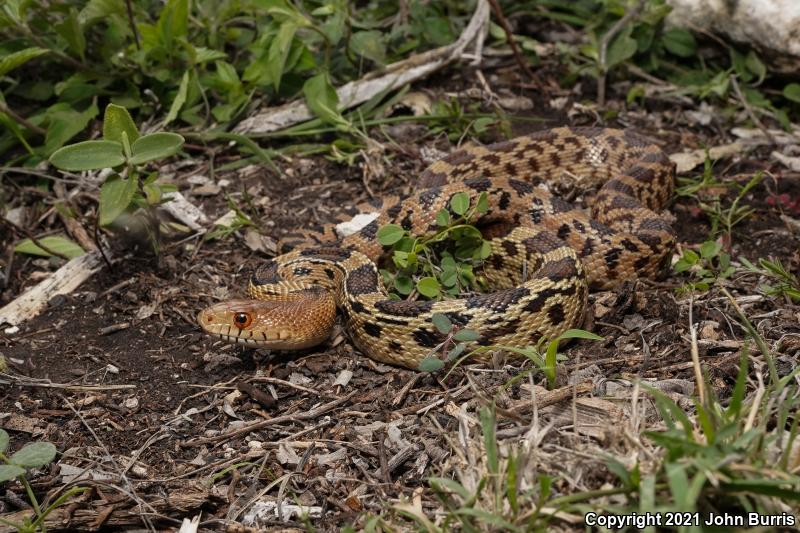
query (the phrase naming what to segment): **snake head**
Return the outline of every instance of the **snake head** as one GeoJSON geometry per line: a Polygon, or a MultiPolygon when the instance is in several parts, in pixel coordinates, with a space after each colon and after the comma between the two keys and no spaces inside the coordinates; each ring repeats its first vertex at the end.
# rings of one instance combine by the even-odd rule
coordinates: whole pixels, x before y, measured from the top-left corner
{"type": "Polygon", "coordinates": [[[204,331],[227,342],[240,344],[254,348],[265,348],[281,350],[294,350],[306,348],[319,344],[328,338],[334,322],[336,313],[335,303],[331,297],[319,300],[310,305],[306,302],[285,301],[239,300],[231,300],[213,305],[201,311],[196,318],[204,331]]]}

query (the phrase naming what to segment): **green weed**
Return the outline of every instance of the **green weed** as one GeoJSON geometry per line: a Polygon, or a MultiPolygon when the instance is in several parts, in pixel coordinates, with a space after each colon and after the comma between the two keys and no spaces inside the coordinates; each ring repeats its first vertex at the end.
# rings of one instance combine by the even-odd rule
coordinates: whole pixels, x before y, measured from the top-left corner
{"type": "Polygon", "coordinates": [[[44,442],[28,443],[9,457],[5,453],[10,442],[9,435],[4,430],[0,429],[0,479],[0,483],[16,479],[23,485],[34,512],[33,517],[27,517],[20,523],[0,518],[0,524],[13,528],[20,533],[33,533],[39,531],[47,531],[44,522],[47,516],[58,507],[65,504],[69,499],[90,489],[81,487],[73,487],[67,490],[54,501],[44,508],[40,505],[26,476],[27,469],[44,467],[55,459],[56,449],[52,443],[44,442]]]}
{"type": "Polygon", "coordinates": [[[441,209],[436,215],[436,222],[439,229],[435,234],[418,237],[414,236],[398,224],[387,224],[379,228],[377,235],[378,241],[385,246],[392,246],[392,261],[396,271],[381,269],[383,280],[388,289],[397,295],[408,296],[415,290],[422,296],[435,299],[459,294],[464,290],[475,290],[481,288],[481,283],[474,271],[475,266],[491,254],[491,244],[482,238],[481,232],[471,223],[489,210],[488,201],[485,192],[472,199],[466,192],[453,194],[448,209],[441,209]]]}

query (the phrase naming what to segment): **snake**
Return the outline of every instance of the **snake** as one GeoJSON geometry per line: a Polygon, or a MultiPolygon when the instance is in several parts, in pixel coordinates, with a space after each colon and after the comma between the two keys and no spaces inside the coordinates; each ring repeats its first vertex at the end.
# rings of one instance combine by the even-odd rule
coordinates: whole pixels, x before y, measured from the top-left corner
{"type": "Polygon", "coordinates": [[[444,314],[457,329],[470,329],[478,335],[469,346],[508,346],[522,349],[581,325],[586,312],[589,290],[608,289],[628,279],[655,277],[664,272],[674,249],[675,233],[663,212],[673,193],[675,166],[656,143],[629,129],[590,127],[557,127],[485,146],[477,145],[459,149],[430,165],[420,176],[418,189],[406,197],[377,200],[378,217],[351,235],[331,241],[330,234],[309,232],[308,242],[261,264],[251,273],[247,298],[219,302],[201,311],[196,319],[205,332],[222,340],[254,348],[297,350],[315,346],[330,338],[339,310],[344,328],[357,349],[376,361],[413,369],[443,345],[451,333],[440,332],[433,324],[434,313],[444,314]],[[483,265],[492,291],[439,300],[400,300],[388,298],[377,264],[386,253],[377,236],[380,226],[392,223],[417,236],[437,231],[436,213],[445,208],[455,220],[450,199],[460,193],[487,195],[489,208],[473,222],[480,227],[492,228],[491,253],[483,265]],[[589,210],[572,204],[537,184],[566,178],[587,180],[597,187],[589,210]]]}

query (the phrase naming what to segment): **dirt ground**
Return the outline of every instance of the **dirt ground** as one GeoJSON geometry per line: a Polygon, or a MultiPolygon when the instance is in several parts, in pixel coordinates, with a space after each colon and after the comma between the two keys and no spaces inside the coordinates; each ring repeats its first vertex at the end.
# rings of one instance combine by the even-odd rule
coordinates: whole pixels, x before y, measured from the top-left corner
{"type": "MultiPolygon", "coordinates": [[[[219,530],[261,507],[260,527],[338,529],[348,524],[363,528],[365,512],[381,513],[388,503],[419,497],[423,510],[438,507],[430,493],[418,494],[428,477],[462,475],[470,459],[457,435],[478,439],[477,409],[494,398],[498,408],[498,441],[514,442],[531,429],[531,389],[540,390],[538,424],[553,424],[540,435],[538,469],[556,477],[555,492],[600,488],[610,475],[599,460],[600,451],[622,454],[628,449],[620,430],[630,395],[615,399],[614,389],[629,391],[633,378],[648,379],[688,402],[694,380],[688,340],[690,315],[700,329],[700,355],[718,395],[726,397],[736,375],[743,333],[726,298],[716,291],[688,297],[675,291],[688,278],[674,274],[657,281],[627,282],[613,290],[592,294],[585,327],[604,337],[600,342],[579,341],[566,346],[555,392],[541,392],[542,377],[502,386],[531,363],[498,359],[494,365],[464,365],[448,376],[424,374],[378,364],[354,350],[341,331],[325,346],[295,354],[256,352],[220,343],[202,334],[194,319],[201,307],[243,293],[250,270],[272,254],[268,250],[286,231],[334,220],[340,207],[383,194],[408,192],[428,160],[425,151],[434,147],[445,153],[453,147],[445,137],[428,135],[425,125],[392,126],[392,142],[379,129],[369,132],[378,143],[367,156],[372,165],[342,166],[319,156],[278,158],[279,175],[263,167],[211,173],[207,148],[188,145],[194,164],[177,167],[171,180],[213,220],[230,209],[225,196],[254,217],[267,251],[254,250],[245,243],[246,228],[225,239],[203,241],[201,236],[163,242],[160,258],[117,251],[113,269],[104,268],[72,294],[54,299],[46,311],[14,333],[0,333],[0,352],[8,361],[14,379],[0,389],[0,426],[11,432],[13,450],[32,440],[50,440],[62,454],[55,465],[32,478],[36,493],[54,495],[75,483],[93,488],[53,516],[52,529],[166,528],[201,512],[203,530],[219,530]],[[297,516],[297,506],[306,506],[307,522],[297,516]],[[288,515],[284,521],[275,510],[277,505],[288,515]]],[[[652,102],[653,109],[620,109],[615,117],[604,121],[583,103],[588,96],[540,81],[538,88],[510,83],[501,72],[488,76],[495,92],[530,99],[533,110],[508,112],[510,116],[545,117],[544,121],[512,121],[514,135],[563,124],[632,127],[660,143],[669,154],[732,141],[731,124],[718,117],[703,127],[672,102],[652,102]],[[567,99],[559,108],[550,104],[559,96],[567,99]]],[[[733,229],[732,257],[777,258],[797,274],[800,261],[797,214],[770,197],[800,198],[800,177],[770,159],[768,146],[726,157],[714,166],[717,179],[744,184],[757,170],[766,172],[763,182],[743,199],[755,212],[733,229]]],[[[759,293],[757,275],[739,274],[723,282],[767,341],[778,347],[780,371],[794,368],[800,355],[800,306],[759,293]]],[[[710,227],[695,198],[678,198],[670,207],[681,251],[706,241],[710,227]]],[[[17,255],[0,296],[1,307],[58,266],[59,262],[17,255]]],[[[479,87],[474,71],[427,81],[429,97],[441,99],[446,91],[479,87]]],[[[20,206],[35,203],[41,194],[23,179],[10,194],[20,206]]],[[[0,513],[17,512],[25,491],[13,485],[0,500],[0,513]]],[[[238,156],[215,146],[217,166],[238,156]]],[[[0,237],[0,249],[9,250],[17,237],[7,232],[0,237]]],[[[723,192],[723,206],[736,195],[719,187],[700,196],[723,192]]],[[[563,516],[553,524],[566,529],[580,525],[563,516]]],[[[74,207],[87,214],[92,202],[78,199],[74,207]]],[[[37,229],[57,227],[51,215],[37,229]]],[[[698,177],[703,165],[684,175],[698,177]]],[[[487,105],[486,93],[474,101],[487,105]]]]}

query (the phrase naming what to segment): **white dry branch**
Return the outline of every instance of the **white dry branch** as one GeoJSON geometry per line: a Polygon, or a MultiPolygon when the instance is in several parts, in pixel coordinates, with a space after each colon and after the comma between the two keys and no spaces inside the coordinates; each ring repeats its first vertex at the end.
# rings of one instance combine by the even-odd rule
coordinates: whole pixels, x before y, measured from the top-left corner
{"type": "MultiPolygon", "coordinates": [[[[365,102],[383,92],[397,89],[425,77],[449,64],[466,56],[465,50],[471,43],[475,43],[475,53],[470,55],[475,63],[480,60],[480,54],[490,18],[490,8],[487,0],[479,0],[470,21],[458,39],[449,45],[412,56],[406,59],[389,65],[382,71],[369,74],[360,79],[346,84],[337,89],[340,109],[347,109],[365,102]]],[[[313,114],[303,100],[297,100],[281,106],[270,108],[241,122],[235,129],[236,133],[253,134],[273,132],[314,118],[313,114]]]]}
{"type": "Polygon", "coordinates": [[[7,324],[14,327],[38,315],[52,298],[58,295],[69,294],[93,274],[103,267],[103,259],[99,252],[93,251],[71,260],[38,284],[32,287],[2,308],[0,308],[0,325],[7,324]]]}

